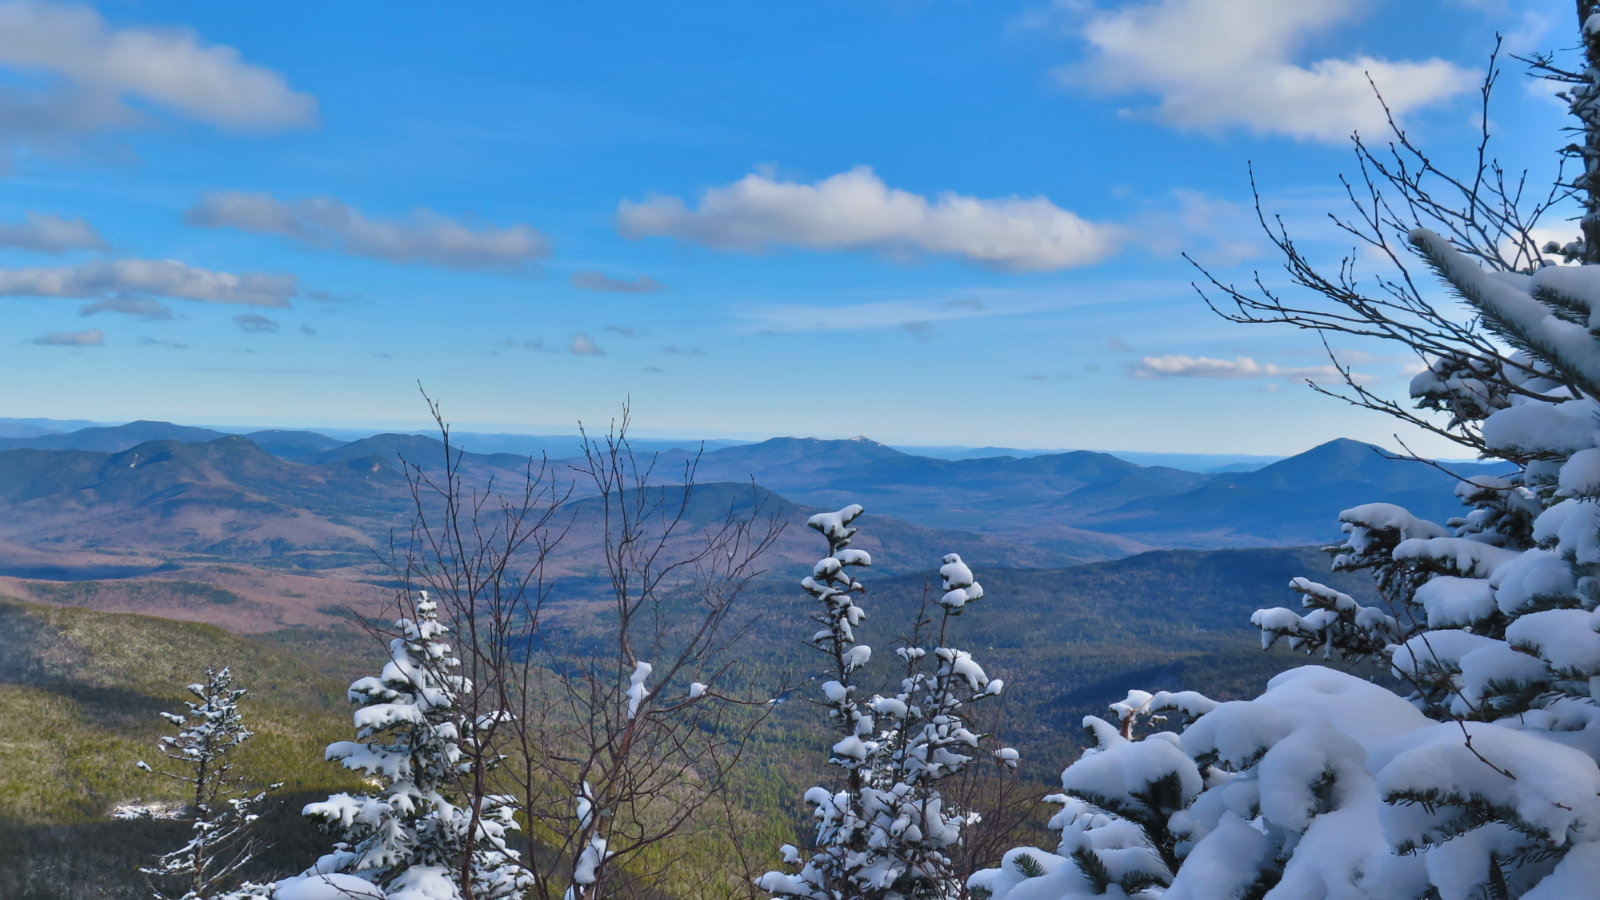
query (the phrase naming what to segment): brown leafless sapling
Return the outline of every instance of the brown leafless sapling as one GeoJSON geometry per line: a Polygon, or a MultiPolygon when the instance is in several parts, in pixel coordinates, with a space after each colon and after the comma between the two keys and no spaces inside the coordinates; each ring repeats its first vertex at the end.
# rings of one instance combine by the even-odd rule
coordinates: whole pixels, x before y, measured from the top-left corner
{"type": "MultiPolygon", "coordinates": [[[[409,541],[394,563],[408,585],[429,589],[448,615],[473,694],[461,703],[478,729],[463,775],[463,796],[513,794],[526,822],[524,860],[539,898],[639,895],[666,882],[671,859],[667,846],[710,830],[722,841],[737,818],[709,805],[725,793],[748,734],[767,714],[769,692],[746,698],[732,682],[733,648],[750,624],[737,605],[743,590],[763,573],[759,563],[784,526],[767,512],[755,487],[712,493],[695,485],[698,454],[685,462],[680,479],[665,484],[655,471],[656,457],[635,454],[627,438],[628,412],[603,436],[583,435],[582,458],[568,467],[530,463],[522,483],[509,492],[469,474],[436,406],[431,407],[446,443],[442,468],[408,466],[415,518],[409,541]],[[590,567],[599,575],[602,590],[561,592],[548,573],[559,547],[568,574],[590,567]]],[[[721,890],[749,885],[738,872],[721,890]]]]}

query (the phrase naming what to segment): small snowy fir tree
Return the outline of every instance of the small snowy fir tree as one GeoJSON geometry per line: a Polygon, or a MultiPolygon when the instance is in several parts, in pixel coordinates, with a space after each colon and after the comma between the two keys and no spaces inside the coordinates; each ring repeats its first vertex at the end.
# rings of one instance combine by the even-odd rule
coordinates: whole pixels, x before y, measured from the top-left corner
{"type": "MultiPolygon", "coordinates": [[[[919,643],[928,620],[926,600],[910,643],[895,650],[905,670],[897,692],[861,700],[858,673],[871,657],[870,648],[856,641],[855,631],[866,615],[854,596],[863,589],[848,573],[848,567],[871,565],[869,554],[848,547],[861,506],[854,505],[812,517],[807,524],[828,538],[830,551],[801,584],[823,607],[816,620],[827,627],[813,635],[812,643],[829,657],[831,679],[822,686],[829,717],[841,739],[833,745],[829,762],[843,771],[843,784],[833,791],[815,786],[805,794],[818,820],[815,848],[807,860],[792,846],[783,847],[784,861],[799,868],[796,873],[767,872],[756,885],[778,897],[832,900],[851,898],[942,900],[961,896],[962,883],[949,858],[975,814],[946,804],[937,783],[964,770],[984,737],[968,729],[961,710],[972,699],[999,695],[1003,682],[989,679],[970,653],[947,645],[951,622],[967,605],[983,598],[983,590],[957,554],[946,555],[942,565],[937,644],[931,652],[919,643]]],[[[1015,765],[1016,752],[1004,747],[993,754],[1006,765],[1015,765]]]]}
{"type": "Polygon", "coordinates": [[[1095,717],[1085,720],[1096,745],[1063,773],[1063,809],[1050,824],[1063,835],[1055,852],[1020,847],[969,883],[997,900],[1114,896],[1472,900],[1594,897],[1600,880],[1600,264],[1600,2],[1578,3],[1590,66],[1564,80],[1584,142],[1584,172],[1573,186],[1586,204],[1581,240],[1545,250],[1586,264],[1518,269],[1500,262],[1493,247],[1469,246],[1461,229],[1409,228],[1405,240],[1491,333],[1494,344],[1424,347],[1430,363],[1410,384],[1418,408],[1445,413],[1449,429],[1508,466],[1504,477],[1473,477],[1455,489],[1465,513],[1442,523],[1426,521],[1395,505],[1376,503],[1345,510],[1334,568],[1372,572],[1381,602],[1370,607],[1313,580],[1294,579],[1301,607],[1259,610],[1252,616],[1266,646],[1280,642],[1322,655],[1379,660],[1404,685],[1401,693],[1313,665],[1280,674],[1256,699],[1214,704],[1201,698],[1135,694],[1119,706],[1130,719],[1172,708],[1191,720],[1181,731],[1136,736],[1095,717]]]}
{"type": "Polygon", "coordinates": [[[253,735],[245,725],[237,703],[247,690],[233,687],[231,668],[206,669],[206,681],[186,686],[196,700],[186,701],[187,713],[162,713],[163,718],[179,728],[178,734],[161,738],[157,751],[169,762],[158,768],[140,760],[138,769],[184,782],[190,795],[186,813],[192,824],[192,836],[184,846],[161,856],[154,865],[141,868],[157,888],[156,898],[180,897],[184,900],[213,900],[239,884],[239,871],[255,856],[248,832],[256,817],[252,810],[264,798],[266,791],[252,792],[236,771],[231,754],[253,735]]]}
{"type": "Polygon", "coordinates": [[[278,884],[276,900],[362,897],[395,900],[503,900],[522,896],[531,882],[516,853],[506,846],[506,831],[517,828],[512,804],[507,797],[463,795],[462,785],[473,783],[464,743],[474,740],[474,722],[465,721],[458,700],[473,687],[454,670],[460,666],[445,638],[449,629],[439,621],[435,602],[423,591],[414,605],[414,617],[398,621],[399,636],[390,642],[390,659],[380,676],[360,678],[349,687],[349,700],[362,705],[353,716],[358,740],[334,742],[327,749],[327,758],[362,773],[382,787],[375,795],[340,793],[305,807],[304,813],[341,837],[334,850],[301,875],[278,884]]]}

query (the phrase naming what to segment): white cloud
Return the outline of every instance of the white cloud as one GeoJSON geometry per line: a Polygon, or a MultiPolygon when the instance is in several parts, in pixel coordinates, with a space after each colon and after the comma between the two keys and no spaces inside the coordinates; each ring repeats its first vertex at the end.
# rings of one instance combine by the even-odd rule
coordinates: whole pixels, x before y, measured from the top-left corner
{"type": "Polygon", "coordinates": [[[72,332],[54,332],[39,336],[31,342],[36,345],[47,346],[57,346],[78,347],[101,346],[104,342],[104,333],[98,329],[72,332]]]}
{"type": "Polygon", "coordinates": [[[233,47],[206,44],[190,29],[163,27],[113,28],[89,6],[26,0],[0,1],[0,66],[25,76],[45,75],[50,81],[47,87],[18,86],[13,81],[0,88],[0,133],[58,150],[105,131],[138,127],[150,122],[147,106],[236,132],[265,132],[308,126],[316,121],[316,98],[291,90],[282,74],[245,62],[233,47]]]}
{"type": "Polygon", "coordinates": [[[605,351],[598,347],[591,335],[580,333],[573,336],[568,347],[569,352],[576,355],[588,355],[593,356],[604,355],[605,351]]]}
{"type": "Polygon", "coordinates": [[[640,275],[632,280],[612,277],[599,270],[585,270],[572,273],[571,284],[575,287],[586,290],[633,294],[658,292],[665,290],[666,286],[648,275],[640,275]]]}
{"type": "Polygon", "coordinates": [[[57,254],[78,249],[105,250],[108,246],[102,236],[84,219],[65,219],[50,215],[42,215],[29,211],[22,223],[0,223],[0,246],[53,254],[57,254]]]}
{"type": "Polygon", "coordinates": [[[1290,2],[1283,0],[1157,0],[1079,15],[1080,4],[1067,4],[1071,27],[1088,45],[1087,60],[1056,71],[1063,83],[1087,85],[1109,93],[1155,95],[1156,106],[1140,111],[1180,129],[1211,131],[1240,126],[1258,134],[1278,134],[1304,140],[1342,143],[1354,130],[1370,133],[1386,130],[1384,115],[1367,80],[1369,75],[1394,113],[1400,117],[1466,92],[1476,84],[1477,74],[1444,60],[1392,61],[1363,55],[1296,62],[1296,53],[1309,38],[1326,34],[1333,26],[1357,16],[1368,4],[1362,0],[1290,2]]]}
{"type": "Polygon", "coordinates": [[[785,245],[820,250],[875,250],[893,255],[928,254],[952,256],[999,269],[1015,271],[1047,271],[1096,263],[1116,253],[1124,236],[1117,226],[1089,222],[1041,197],[984,199],[948,192],[931,199],[889,186],[868,167],[861,166],[811,184],[777,180],[771,173],[754,172],[728,186],[705,190],[692,210],[679,197],[653,196],[641,202],[623,201],[618,208],[619,229],[626,237],[667,236],[727,251],[760,252],[785,245]]]}
{"type": "Polygon", "coordinates": [[[294,275],[254,273],[237,274],[200,269],[174,260],[129,260],[91,261],[74,266],[0,269],[0,296],[52,297],[80,299],[101,299],[126,294],[155,296],[204,302],[286,308],[297,289],[297,280],[294,275]]]}
{"type": "MultiPolygon", "coordinates": [[[[1144,379],[1172,378],[1268,378],[1342,380],[1339,370],[1331,365],[1308,367],[1285,367],[1270,363],[1261,363],[1251,358],[1241,356],[1231,360],[1173,354],[1164,356],[1143,357],[1133,369],[1134,377],[1144,379]]],[[[1359,383],[1370,379],[1359,374],[1354,377],[1359,383]]]]}
{"type": "Polygon", "coordinates": [[[249,232],[277,234],[317,248],[337,247],[347,254],[404,263],[425,263],[463,269],[512,268],[549,256],[550,242],[539,231],[526,224],[503,227],[485,225],[474,228],[426,209],[415,210],[404,220],[369,219],[359,209],[327,196],[285,201],[264,193],[221,191],[205,193],[197,205],[185,213],[185,223],[202,227],[230,227],[249,232]]]}

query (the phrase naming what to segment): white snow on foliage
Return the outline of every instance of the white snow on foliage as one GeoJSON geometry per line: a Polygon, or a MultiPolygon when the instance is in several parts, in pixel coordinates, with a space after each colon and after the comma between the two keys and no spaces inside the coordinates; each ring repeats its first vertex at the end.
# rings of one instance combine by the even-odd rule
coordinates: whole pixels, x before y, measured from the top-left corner
{"type": "Polygon", "coordinates": [[[1164,894],[1168,899],[1234,896],[1288,849],[1296,850],[1268,898],[1410,896],[1387,892],[1397,884],[1421,884],[1426,879],[1417,860],[1393,855],[1379,825],[1380,796],[1369,764],[1373,751],[1433,725],[1413,704],[1365,680],[1330,669],[1308,666],[1277,675],[1259,699],[1210,705],[1180,736],[1157,731],[1139,740],[1126,740],[1110,724],[1091,716],[1086,722],[1098,744],[1063,773],[1066,805],[1050,824],[1064,835],[1046,875],[1028,880],[995,869],[975,875],[969,884],[990,888],[998,900],[1124,896],[1107,886],[1098,888],[1071,856],[1090,847],[1114,878],[1168,869],[1150,840],[1149,824],[1159,821],[1175,835],[1185,855],[1164,894]],[[1175,791],[1165,808],[1152,809],[1150,786],[1171,778],[1175,791]],[[1352,882],[1351,871],[1367,873],[1352,882]]]}
{"type": "Polygon", "coordinates": [[[1600,616],[1594,612],[1578,609],[1558,609],[1531,613],[1521,617],[1506,628],[1506,640],[1515,648],[1524,650],[1538,657],[1555,670],[1580,671],[1585,673],[1600,672],[1600,636],[1597,632],[1600,616]]]}
{"type": "Polygon", "coordinates": [[[1358,553],[1365,552],[1369,547],[1372,533],[1386,531],[1397,533],[1400,540],[1421,539],[1448,536],[1448,530],[1432,522],[1416,517],[1400,506],[1388,503],[1370,503],[1348,509],[1340,513],[1339,519],[1350,536],[1347,540],[1351,549],[1358,553]]]}
{"type": "Polygon", "coordinates": [[[280,881],[271,895],[272,900],[388,900],[388,895],[375,885],[355,876],[334,873],[330,874],[315,874],[291,878],[280,881]]]}
{"type": "Polygon", "coordinates": [[[853,504],[836,512],[818,513],[808,519],[808,526],[820,532],[831,541],[847,540],[857,529],[848,526],[850,522],[860,515],[865,510],[858,504],[853,504]]]}
{"type": "Polygon", "coordinates": [[[831,787],[814,786],[804,793],[818,823],[809,856],[785,844],[782,861],[794,871],[767,871],[756,880],[757,887],[772,896],[797,900],[833,900],[845,897],[952,899],[959,883],[953,857],[967,826],[979,820],[977,814],[945,799],[939,790],[939,781],[960,773],[984,751],[998,765],[1014,769],[1019,756],[1013,748],[992,749],[965,723],[964,705],[1001,693],[1003,681],[989,678],[969,651],[947,645],[956,615],[985,595],[958,554],[944,555],[940,568],[942,620],[919,623],[908,640],[894,649],[897,688],[867,696],[862,680],[873,657],[870,646],[857,642],[856,630],[867,618],[855,595],[863,589],[844,570],[870,564],[870,557],[847,547],[862,507],[856,505],[812,517],[808,524],[829,540],[829,554],[818,562],[801,585],[823,608],[815,618],[827,627],[813,634],[811,642],[831,660],[820,685],[835,734],[828,762],[844,773],[831,787]]]}
{"type": "Polygon", "coordinates": [[[1488,446],[1498,451],[1563,456],[1595,447],[1595,419],[1600,413],[1600,404],[1584,398],[1548,406],[1520,405],[1497,411],[1483,424],[1483,437],[1488,446]]]}
{"type": "Polygon", "coordinates": [[[1582,449],[1573,454],[1561,468],[1558,483],[1562,492],[1569,496],[1591,498],[1600,497],[1600,448],[1582,449]]]}
{"type": "Polygon", "coordinates": [[[1486,579],[1461,578],[1453,576],[1439,576],[1420,586],[1415,593],[1415,600],[1427,611],[1427,623],[1430,628],[1447,628],[1467,626],[1482,621],[1496,611],[1495,595],[1486,579]]]}
{"type": "MultiPolygon", "coordinates": [[[[1419,228],[1410,233],[1409,238],[1441,272],[1486,318],[1499,324],[1529,344],[1535,353],[1573,376],[1592,384],[1600,383],[1600,353],[1596,353],[1594,341],[1587,328],[1558,316],[1553,309],[1531,296],[1527,290],[1515,287],[1481,269],[1475,260],[1451,246],[1447,239],[1429,230],[1419,228]]],[[[1490,439],[1491,447],[1522,447],[1537,441],[1537,433],[1518,434],[1527,440],[1505,443],[1490,439]]],[[[1592,420],[1588,447],[1592,446],[1592,420]]]]}
{"type": "Polygon", "coordinates": [[[1592,841],[1600,838],[1600,774],[1589,754],[1531,733],[1492,723],[1436,723],[1383,749],[1374,758],[1380,791],[1386,796],[1435,796],[1434,802],[1390,803],[1383,808],[1384,828],[1391,841],[1400,845],[1424,843],[1429,834],[1444,826],[1458,814],[1445,800],[1475,798],[1477,802],[1513,813],[1522,826],[1540,831],[1557,847],[1576,839],[1592,841]]]}
{"type": "MultiPolygon", "coordinates": [[[[1476,900],[1499,896],[1537,900],[1595,896],[1600,882],[1600,496],[1600,390],[1600,266],[1540,269],[1532,275],[1489,271],[1434,232],[1417,230],[1410,241],[1503,345],[1520,348],[1504,359],[1465,349],[1433,358],[1411,386],[1419,407],[1449,415],[1447,427],[1480,437],[1516,471],[1464,481],[1453,491],[1466,510],[1440,525],[1391,504],[1363,504],[1340,513],[1344,540],[1332,550],[1334,570],[1371,574],[1378,598],[1372,605],[1306,578],[1292,581],[1301,604],[1255,611],[1263,643],[1387,665],[1401,686],[1399,693],[1333,669],[1308,666],[1279,674],[1254,699],[1185,705],[1176,731],[1138,732],[1163,721],[1158,696],[1136,690],[1110,707],[1117,720],[1085,719],[1092,746],[1062,774],[1062,809],[1049,823],[1061,838],[1053,851],[1020,847],[968,882],[999,900],[1066,900],[1079,897],[1260,898],[1264,900],[1476,900]]],[[[1600,69],[1590,69],[1567,96],[1600,124],[1600,69]]]]}
{"type": "Polygon", "coordinates": [[[299,876],[278,882],[272,900],[317,900],[354,897],[384,900],[459,900],[462,863],[468,861],[474,896],[480,900],[514,900],[532,886],[531,877],[505,839],[517,826],[511,797],[483,795],[476,817],[460,791],[468,747],[478,724],[500,720],[496,712],[468,721],[457,701],[472,685],[456,671],[460,666],[447,640],[449,629],[438,618],[437,604],[424,591],[414,604],[415,617],[400,620],[381,676],[357,679],[348,690],[351,701],[362,704],[353,715],[358,740],[330,743],[326,757],[378,781],[375,793],[339,793],[305,806],[304,814],[341,837],[332,850],[299,876]]]}
{"type": "Polygon", "coordinates": [[[639,661],[630,677],[630,685],[626,692],[627,704],[627,715],[630,720],[637,715],[638,708],[648,692],[644,682],[653,671],[653,667],[647,662],[639,661]]]}

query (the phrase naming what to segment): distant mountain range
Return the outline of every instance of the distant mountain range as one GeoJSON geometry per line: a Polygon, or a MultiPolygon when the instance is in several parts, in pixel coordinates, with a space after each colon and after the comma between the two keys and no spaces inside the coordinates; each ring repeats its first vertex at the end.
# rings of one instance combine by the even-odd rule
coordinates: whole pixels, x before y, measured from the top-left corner
{"type": "MultiPolygon", "coordinates": [[[[235,434],[247,435],[266,448],[270,442],[279,444],[284,452],[268,448],[279,455],[299,454],[295,461],[313,461],[306,447],[329,448],[351,441],[374,436],[374,432],[335,428],[324,432],[300,430],[254,430],[234,428],[198,428],[145,421],[119,425],[78,420],[0,418],[0,449],[28,448],[126,450],[141,441],[154,439],[205,440],[194,432],[210,432],[212,438],[235,434]],[[107,430],[121,436],[118,447],[108,441],[107,430]],[[42,443],[31,439],[51,435],[58,436],[42,443]],[[90,432],[74,438],[68,435],[90,428],[90,432]],[[189,429],[190,438],[181,436],[178,429],[189,429]]],[[[480,454],[509,453],[524,456],[568,457],[579,452],[583,437],[576,434],[551,435],[457,432],[454,443],[480,454]]],[[[1199,454],[1134,451],[1106,451],[1111,455],[1144,466],[1165,466],[1203,473],[1254,470],[1282,457],[1241,454],[1199,454]]],[[[1062,453],[1057,449],[1027,449],[1003,447],[931,446],[900,445],[894,448],[911,455],[953,460],[1008,456],[1022,458],[1062,453]]],[[[636,450],[651,452],[674,450],[717,450],[754,443],[755,441],[635,438],[631,442],[636,450]]]]}
{"type": "MultiPolygon", "coordinates": [[[[129,449],[144,441],[169,439],[187,442],[199,442],[237,434],[248,437],[276,454],[302,462],[314,460],[313,450],[326,450],[375,435],[366,432],[355,438],[337,437],[317,431],[275,429],[251,431],[184,426],[154,421],[138,421],[117,426],[76,420],[26,419],[0,418],[0,449],[88,449],[114,452],[129,449]]],[[[490,433],[460,433],[455,436],[456,443],[483,454],[509,453],[521,456],[567,457],[579,453],[583,438],[579,434],[537,435],[490,433]]],[[[728,440],[651,439],[642,438],[631,441],[637,450],[652,452],[677,449],[690,450],[704,446],[708,451],[746,443],[728,440]]]]}
{"type": "MultiPolygon", "coordinates": [[[[1085,451],[951,460],[915,455],[869,440],[775,439],[695,453],[675,448],[655,454],[651,484],[670,488],[692,466],[699,488],[697,509],[721,511],[754,496],[792,525],[774,562],[779,568],[805,565],[817,550],[800,524],[811,511],[859,501],[877,518],[873,539],[905,562],[957,550],[982,565],[1051,566],[1122,557],[1150,549],[1285,546],[1332,542],[1338,538],[1337,512],[1360,503],[1387,500],[1440,522],[1456,513],[1453,476],[1435,467],[1388,457],[1370,445],[1340,439],[1253,471],[1205,474],[1162,466],[1141,466],[1108,454],[1085,451]]],[[[153,421],[125,425],[0,439],[0,476],[0,573],[21,568],[133,567],[236,560],[308,569],[369,565],[392,531],[406,527],[412,503],[401,460],[436,473],[446,458],[437,438],[389,433],[347,442],[314,432],[273,430],[243,436],[153,421]]],[[[461,475],[473,489],[520,484],[529,462],[524,454],[462,452],[461,475]]],[[[601,528],[584,499],[593,490],[578,479],[574,492],[572,546],[582,546],[601,528]]],[[[551,461],[550,472],[557,480],[572,479],[579,459],[551,461]]],[[[573,573],[595,568],[592,552],[566,563],[573,573]]],[[[1463,478],[1499,470],[1466,463],[1454,468],[1463,478]]]]}

